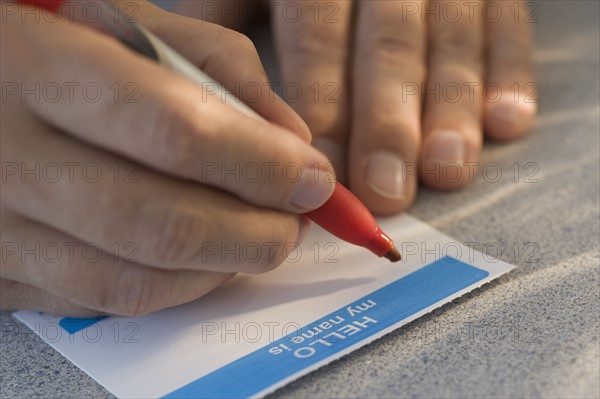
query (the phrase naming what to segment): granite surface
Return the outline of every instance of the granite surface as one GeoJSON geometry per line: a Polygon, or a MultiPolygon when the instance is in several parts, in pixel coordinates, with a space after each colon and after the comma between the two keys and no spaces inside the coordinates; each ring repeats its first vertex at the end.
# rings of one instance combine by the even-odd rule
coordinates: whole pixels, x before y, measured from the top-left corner
{"type": "MultiPolygon", "coordinates": [[[[475,184],[465,190],[447,194],[422,189],[411,213],[462,242],[474,242],[473,246],[517,265],[518,269],[355,352],[277,391],[272,397],[409,397],[432,398],[509,397],[600,397],[600,346],[599,335],[600,301],[599,239],[600,235],[599,183],[600,149],[599,3],[595,1],[539,1],[535,57],[541,98],[540,113],[533,134],[525,139],[508,145],[486,144],[482,162],[494,162],[501,167],[502,177],[497,181],[480,175],[475,184]],[[515,177],[515,162],[520,173],[515,177]]],[[[109,393],[6,313],[2,312],[0,397],[107,397],[109,393]]]]}

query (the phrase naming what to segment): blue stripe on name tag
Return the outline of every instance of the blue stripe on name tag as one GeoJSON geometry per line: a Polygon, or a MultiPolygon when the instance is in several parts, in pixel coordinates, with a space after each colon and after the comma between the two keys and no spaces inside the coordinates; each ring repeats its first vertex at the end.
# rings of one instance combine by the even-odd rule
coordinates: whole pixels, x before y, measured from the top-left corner
{"type": "Polygon", "coordinates": [[[109,316],[99,316],[101,317],[89,318],[68,318],[70,317],[63,318],[59,321],[59,325],[68,333],[72,335],[100,321],[108,317],[109,316]]]}
{"type": "Polygon", "coordinates": [[[239,398],[252,396],[280,381],[369,337],[459,291],[489,276],[487,271],[468,265],[450,257],[445,257],[420,269],[292,333],[211,373],[194,381],[167,395],[166,398],[239,398]]]}

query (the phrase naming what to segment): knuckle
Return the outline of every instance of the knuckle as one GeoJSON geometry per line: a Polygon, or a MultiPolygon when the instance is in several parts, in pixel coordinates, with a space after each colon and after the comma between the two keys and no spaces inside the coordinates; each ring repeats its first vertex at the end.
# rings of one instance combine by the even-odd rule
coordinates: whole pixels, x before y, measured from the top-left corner
{"type": "Polygon", "coordinates": [[[218,41],[221,48],[226,49],[228,53],[234,53],[239,52],[257,56],[258,58],[258,53],[254,44],[252,40],[247,36],[241,33],[226,28],[222,28],[220,32],[218,41]]]}
{"type": "Polygon", "coordinates": [[[232,31],[234,36],[233,41],[234,45],[242,51],[254,55],[259,55],[253,41],[247,36],[243,34],[238,32],[232,31]]]}
{"type": "Polygon", "coordinates": [[[186,177],[192,177],[190,171],[195,170],[194,166],[211,152],[216,125],[208,118],[203,118],[202,126],[198,125],[191,116],[199,114],[193,106],[181,100],[172,101],[166,101],[161,101],[160,105],[153,110],[151,118],[147,118],[148,124],[143,126],[149,137],[148,143],[150,153],[156,154],[156,163],[167,170],[176,171],[186,177]]]}
{"type": "Polygon", "coordinates": [[[418,143],[420,135],[419,133],[418,122],[411,122],[404,113],[399,113],[398,110],[388,106],[374,107],[370,108],[365,118],[372,134],[381,145],[387,144],[393,147],[397,147],[398,140],[401,138],[405,146],[408,144],[407,138],[411,138],[411,141],[418,143]]]}
{"type": "Polygon", "coordinates": [[[344,38],[339,31],[333,27],[322,25],[324,26],[311,26],[298,29],[290,36],[290,53],[300,60],[311,57],[307,59],[338,60],[345,57],[345,51],[346,43],[344,38]]]}
{"type": "Polygon", "coordinates": [[[167,269],[189,265],[201,255],[203,242],[210,225],[207,217],[195,206],[186,202],[161,204],[158,209],[149,210],[149,217],[153,219],[148,229],[148,237],[145,241],[149,255],[149,261],[156,265],[167,269]]]}
{"type": "Polygon", "coordinates": [[[380,61],[390,63],[395,65],[398,64],[415,63],[422,64],[424,57],[424,45],[416,40],[404,36],[399,32],[386,32],[385,31],[375,33],[371,40],[371,45],[362,47],[365,57],[374,58],[380,61]]]}
{"type": "Polygon", "coordinates": [[[478,35],[468,29],[456,27],[451,27],[440,31],[431,43],[431,48],[433,52],[439,55],[444,55],[450,58],[464,58],[468,60],[479,60],[482,54],[483,44],[478,35]]]}

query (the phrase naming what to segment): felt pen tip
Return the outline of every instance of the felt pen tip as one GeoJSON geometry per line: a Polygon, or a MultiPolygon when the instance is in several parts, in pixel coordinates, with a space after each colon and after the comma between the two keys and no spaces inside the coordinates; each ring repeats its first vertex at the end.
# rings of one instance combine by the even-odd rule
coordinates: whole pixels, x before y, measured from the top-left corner
{"type": "Polygon", "coordinates": [[[397,262],[401,260],[401,255],[398,250],[395,246],[392,246],[390,250],[383,256],[388,259],[392,262],[397,262]]]}

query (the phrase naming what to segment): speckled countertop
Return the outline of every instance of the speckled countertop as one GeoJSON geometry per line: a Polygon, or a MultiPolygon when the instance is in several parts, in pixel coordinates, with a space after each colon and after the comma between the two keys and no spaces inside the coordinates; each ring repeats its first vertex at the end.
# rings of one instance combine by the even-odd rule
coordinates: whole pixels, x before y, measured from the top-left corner
{"type": "MultiPolygon", "coordinates": [[[[502,167],[503,177],[495,184],[481,178],[468,189],[448,194],[422,190],[411,213],[460,241],[490,243],[504,261],[517,264],[519,268],[484,287],[291,384],[275,393],[272,397],[408,397],[435,398],[498,397],[600,397],[600,351],[599,330],[600,308],[600,213],[599,194],[600,142],[599,3],[595,1],[543,1],[539,3],[535,56],[541,97],[539,118],[532,136],[510,145],[486,144],[483,162],[495,162],[502,167]],[[516,162],[525,174],[525,165],[531,161],[540,167],[535,176],[537,183],[515,183],[512,166],[516,162]]],[[[105,390],[5,312],[2,313],[0,397],[110,397],[105,390]]]]}

